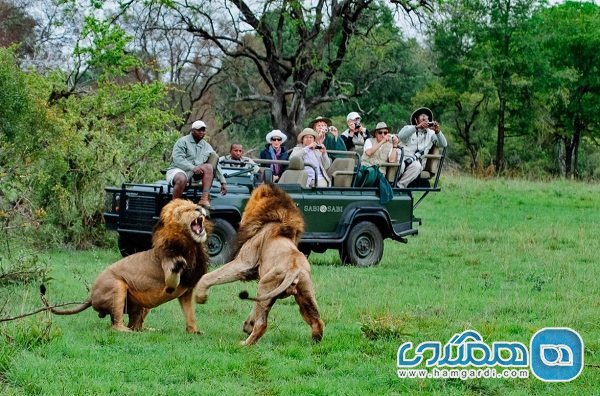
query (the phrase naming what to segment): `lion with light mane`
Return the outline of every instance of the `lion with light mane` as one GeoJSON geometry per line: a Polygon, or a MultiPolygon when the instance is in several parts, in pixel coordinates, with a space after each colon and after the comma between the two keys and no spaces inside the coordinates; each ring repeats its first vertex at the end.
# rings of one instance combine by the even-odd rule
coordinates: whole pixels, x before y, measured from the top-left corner
{"type": "Polygon", "coordinates": [[[207,271],[208,256],[205,244],[211,225],[206,218],[207,212],[205,208],[181,199],[174,199],[162,209],[159,221],[154,231],[152,249],[128,256],[106,268],[97,278],[93,284],[89,298],[79,306],[68,310],[59,310],[50,306],[44,295],[45,287],[41,285],[41,297],[48,310],[55,314],[62,315],[76,314],[92,306],[102,318],[110,314],[113,329],[120,331],[137,331],[142,329],[144,320],[150,309],[177,298],[181,306],[186,322],[186,332],[191,333],[199,333],[196,326],[194,308],[192,299],[194,286],[207,271]],[[122,323],[125,312],[129,317],[129,322],[127,327],[122,323]]]}
{"type": "Polygon", "coordinates": [[[304,221],[301,213],[289,195],[273,184],[260,185],[254,190],[246,207],[239,227],[237,253],[234,259],[220,268],[203,276],[196,286],[195,290],[196,302],[202,304],[206,302],[208,290],[212,286],[240,280],[245,281],[259,279],[257,298],[249,298],[247,292],[240,293],[240,298],[254,300],[255,304],[250,314],[244,323],[243,330],[249,335],[242,345],[255,344],[266,331],[268,314],[276,300],[293,295],[299,307],[301,315],[311,328],[312,338],[316,341],[321,341],[323,333],[323,324],[318,309],[310,273],[310,265],[305,255],[298,250],[297,245],[304,230],[304,221]]]}

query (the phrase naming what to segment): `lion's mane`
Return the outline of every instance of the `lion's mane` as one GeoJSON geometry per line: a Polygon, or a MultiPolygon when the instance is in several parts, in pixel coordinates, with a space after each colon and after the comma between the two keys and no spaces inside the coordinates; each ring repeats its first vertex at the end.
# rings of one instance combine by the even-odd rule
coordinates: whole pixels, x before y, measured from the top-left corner
{"type": "MultiPolygon", "coordinates": [[[[188,224],[176,220],[176,211],[181,210],[181,206],[186,204],[196,206],[190,202],[183,203],[182,200],[175,200],[178,202],[173,201],[166,205],[161,212],[161,217],[154,229],[152,240],[152,246],[154,253],[159,261],[163,261],[164,258],[180,257],[184,257],[186,262],[181,275],[180,285],[186,287],[193,287],[197,282],[208,270],[208,263],[209,259],[206,243],[198,243],[194,241],[187,230],[188,224]]],[[[212,223],[205,219],[204,228],[210,234],[212,230],[212,223]]]]}
{"type": "Polygon", "coordinates": [[[302,214],[291,197],[278,187],[273,184],[262,184],[254,190],[244,211],[238,232],[236,255],[246,242],[260,231],[266,224],[275,223],[279,225],[277,230],[272,236],[282,236],[290,239],[297,245],[304,231],[304,220],[302,214]]]}

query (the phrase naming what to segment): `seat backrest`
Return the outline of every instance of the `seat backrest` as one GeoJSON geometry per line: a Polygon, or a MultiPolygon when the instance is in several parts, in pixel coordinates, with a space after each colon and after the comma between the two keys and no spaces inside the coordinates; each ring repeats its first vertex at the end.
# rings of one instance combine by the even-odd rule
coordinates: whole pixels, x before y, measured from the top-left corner
{"type": "Polygon", "coordinates": [[[386,178],[389,182],[393,184],[395,183],[398,171],[400,168],[396,166],[388,166],[386,172],[386,178]]]}
{"type": "Polygon", "coordinates": [[[307,186],[308,182],[308,175],[304,169],[304,162],[302,158],[298,156],[294,156],[289,158],[289,165],[286,171],[284,171],[279,180],[278,183],[285,184],[299,184],[303,186],[307,186]]]}
{"type": "Polygon", "coordinates": [[[351,187],[353,178],[355,173],[356,161],[352,158],[335,158],[331,165],[327,170],[327,174],[332,180],[334,187],[351,187]]]}
{"type": "Polygon", "coordinates": [[[437,173],[439,168],[440,160],[439,156],[441,155],[442,151],[437,145],[433,145],[427,154],[433,157],[427,157],[422,160],[426,161],[422,171],[421,172],[420,178],[425,179],[429,179],[434,177],[437,173]]]}

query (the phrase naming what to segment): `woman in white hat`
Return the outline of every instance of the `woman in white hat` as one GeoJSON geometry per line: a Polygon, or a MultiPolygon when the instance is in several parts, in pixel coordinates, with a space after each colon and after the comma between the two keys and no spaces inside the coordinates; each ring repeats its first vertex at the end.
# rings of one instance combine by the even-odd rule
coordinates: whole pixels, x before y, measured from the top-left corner
{"type": "Polygon", "coordinates": [[[322,145],[317,144],[316,140],[319,136],[312,128],[305,128],[297,137],[299,143],[292,151],[290,158],[295,157],[301,157],[305,165],[304,169],[308,175],[308,180],[307,187],[314,187],[316,178],[316,186],[321,187],[330,187],[331,181],[325,170],[331,165],[331,160],[327,154],[326,148],[322,145]],[[315,175],[315,168],[317,173],[315,175]]]}
{"type": "MultiPolygon", "coordinates": [[[[280,130],[273,130],[266,135],[267,143],[264,148],[260,153],[260,158],[270,160],[288,160],[288,154],[282,146],[283,143],[287,140],[287,136],[280,130]]],[[[286,168],[280,164],[271,164],[265,167],[270,167],[273,173],[273,181],[277,182],[286,168]]]]}

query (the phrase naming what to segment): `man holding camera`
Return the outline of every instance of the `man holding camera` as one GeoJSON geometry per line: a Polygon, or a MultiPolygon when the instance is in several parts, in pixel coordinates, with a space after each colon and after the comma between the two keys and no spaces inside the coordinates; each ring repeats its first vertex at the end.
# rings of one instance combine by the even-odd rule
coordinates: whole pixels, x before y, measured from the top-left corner
{"type": "Polygon", "coordinates": [[[431,110],[425,107],[414,110],[410,120],[412,125],[407,125],[402,128],[398,134],[399,143],[393,147],[404,147],[404,158],[400,168],[401,176],[397,184],[398,188],[405,188],[414,180],[419,176],[425,164],[426,159],[422,159],[422,156],[428,153],[433,144],[443,147],[447,147],[447,141],[440,129],[440,124],[433,120],[433,115],[431,110]]]}
{"type": "Polygon", "coordinates": [[[361,119],[360,115],[356,112],[352,112],[347,115],[347,122],[348,128],[342,134],[342,138],[345,144],[348,151],[357,151],[361,155],[362,155],[364,143],[369,137],[368,131],[365,127],[361,125],[361,119]]]}
{"type": "MultiPolygon", "coordinates": [[[[379,122],[373,132],[375,138],[370,138],[365,141],[363,154],[361,160],[361,165],[367,166],[378,165],[388,162],[391,163],[397,163],[398,159],[397,154],[397,150],[393,149],[392,142],[392,135],[389,134],[389,128],[385,122],[379,122]]],[[[379,171],[385,175],[388,167],[379,167],[379,171]]]]}
{"type": "MultiPolygon", "coordinates": [[[[316,140],[317,144],[323,145],[328,150],[333,150],[346,151],[345,143],[341,136],[339,136],[337,128],[333,126],[331,120],[322,116],[318,116],[309,123],[308,127],[313,129],[318,135],[316,140]]],[[[330,155],[331,159],[336,159],[335,155],[330,155]]]]}

